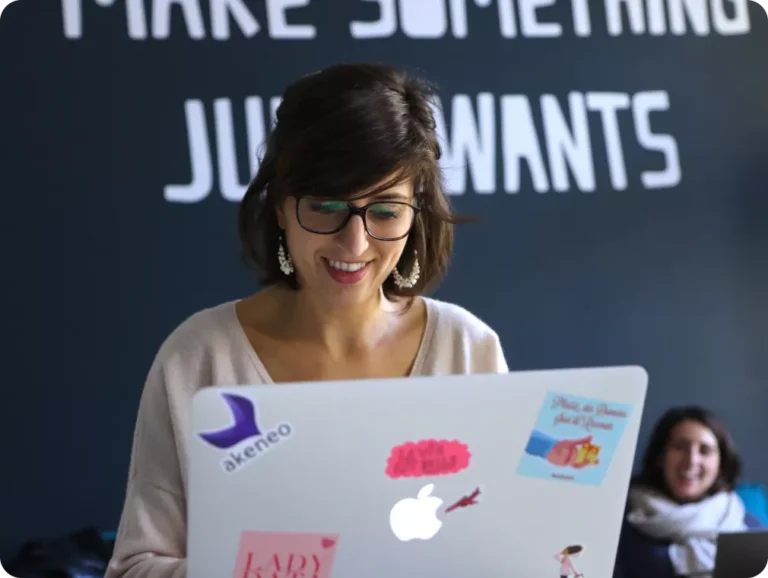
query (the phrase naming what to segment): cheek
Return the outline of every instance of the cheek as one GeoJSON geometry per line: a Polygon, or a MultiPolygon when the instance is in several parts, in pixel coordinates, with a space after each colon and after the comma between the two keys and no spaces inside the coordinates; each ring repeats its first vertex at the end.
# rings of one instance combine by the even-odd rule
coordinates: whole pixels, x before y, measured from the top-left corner
{"type": "Polygon", "coordinates": [[[713,457],[713,458],[706,460],[705,465],[708,473],[712,478],[716,477],[720,469],[720,461],[718,457],[713,457]]]}
{"type": "Polygon", "coordinates": [[[672,475],[675,470],[679,467],[681,460],[681,455],[677,452],[671,450],[666,453],[663,463],[664,471],[666,476],[672,475]]]}
{"type": "Polygon", "coordinates": [[[393,267],[397,265],[403,253],[405,246],[405,242],[403,241],[396,242],[376,241],[376,251],[381,261],[387,265],[387,267],[393,267]]]}
{"type": "Polygon", "coordinates": [[[312,259],[323,240],[316,235],[309,233],[296,224],[288,221],[287,225],[286,232],[290,239],[290,253],[294,260],[300,262],[312,259]]]}

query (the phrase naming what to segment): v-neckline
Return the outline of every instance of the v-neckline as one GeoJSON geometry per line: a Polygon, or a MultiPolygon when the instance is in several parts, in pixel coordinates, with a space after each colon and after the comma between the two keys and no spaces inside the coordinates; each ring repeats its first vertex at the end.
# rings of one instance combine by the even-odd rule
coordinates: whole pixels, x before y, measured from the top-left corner
{"type": "MultiPolygon", "coordinates": [[[[433,301],[426,297],[418,297],[424,301],[427,317],[425,328],[413,365],[407,377],[414,377],[422,374],[424,364],[431,346],[438,322],[438,311],[433,301]]],[[[241,344],[246,350],[251,361],[264,384],[271,385],[275,384],[260,357],[252,345],[243,326],[238,317],[236,309],[237,305],[240,301],[236,300],[229,303],[228,311],[229,323],[241,342],[241,344]]]]}

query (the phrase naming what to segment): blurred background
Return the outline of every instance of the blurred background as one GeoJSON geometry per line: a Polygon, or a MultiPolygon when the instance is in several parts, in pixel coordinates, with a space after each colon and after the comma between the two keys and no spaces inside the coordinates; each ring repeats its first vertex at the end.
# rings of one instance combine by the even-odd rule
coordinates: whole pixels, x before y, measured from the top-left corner
{"type": "Polygon", "coordinates": [[[0,412],[0,560],[13,555],[26,540],[58,537],[85,526],[114,531],[122,508],[136,409],[147,371],[162,340],[193,311],[255,292],[258,287],[240,260],[235,221],[237,203],[257,165],[257,152],[283,89],[298,76],[341,61],[382,60],[416,69],[440,86],[437,114],[444,147],[448,191],[457,210],[482,218],[459,229],[452,271],[435,296],[469,308],[499,332],[512,370],[624,364],[642,364],[651,376],[639,451],[656,419],[668,406],[696,402],[720,413],[744,455],[746,480],[768,483],[765,412],[768,405],[768,74],[768,16],[756,2],[744,0],[76,0],[18,0],[0,18],[0,178],[2,258],[4,392],[0,412]]]}

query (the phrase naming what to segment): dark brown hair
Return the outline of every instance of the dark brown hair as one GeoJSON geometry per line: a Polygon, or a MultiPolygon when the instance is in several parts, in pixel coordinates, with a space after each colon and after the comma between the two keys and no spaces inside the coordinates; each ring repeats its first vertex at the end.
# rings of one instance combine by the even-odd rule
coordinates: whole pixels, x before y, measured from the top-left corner
{"type": "Polygon", "coordinates": [[[441,154],[432,107],[434,87],[426,81],[387,64],[361,63],[334,66],[302,77],[287,88],[276,112],[276,122],[268,138],[258,172],[250,184],[240,205],[238,219],[243,258],[258,272],[260,283],[265,286],[283,281],[298,290],[296,275],[285,276],[280,270],[277,257],[280,232],[276,210],[287,196],[299,197],[309,194],[329,198],[347,199],[373,195],[408,179],[413,181],[416,202],[420,209],[397,268],[406,277],[414,265],[414,249],[418,252],[421,277],[413,289],[398,289],[390,275],[382,287],[388,296],[413,296],[432,289],[446,272],[453,247],[453,224],[457,223],[443,190],[442,175],[438,165],[441,154]]]}
{"type": "Polygon", "coordinates": [[[701,424],[711,430],[717,440],[720,457],[720,470],[714,483],[706,495],[710,496],[721,491],[731,491],[736,488],[741,472],[741,461],[732,438],[725,427],[712,412],[697,406],[684,406],[669,409],[659,420],[654,429],[644,457],[641,473],[633,482],[671,497],[663,473],[663,457],[667,449],[674,428],[683,421],[693,421],[701,424]]]}

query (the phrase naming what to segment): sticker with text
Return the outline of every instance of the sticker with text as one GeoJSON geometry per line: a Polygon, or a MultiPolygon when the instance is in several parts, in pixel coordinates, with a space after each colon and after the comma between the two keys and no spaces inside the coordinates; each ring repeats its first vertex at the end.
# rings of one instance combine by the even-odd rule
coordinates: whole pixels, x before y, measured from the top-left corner
{"type": "Polygon", "coordinates": [[[244,531],[241,536],[239,552],[233,578],[330,578],[339,538],[337,534],[294,533],[288,532],[244,531]]]}
{"type": "Polygon", "coordinates": [[[559,575],[560,578],[584,578],[584,574],[577,572],[573,559],[578,557],[584,549],[582,545],[570,545],[554,555],[554,558],[560,566],[559,575]]]}
{"type": "Polygon", "coordinates": [[[526,443],[525,450],[520,460],[517,473],[522,476],[564,480],[589,485],[598,485],[602,482],[625,428],[632,405],[607,402],[601,400],[550,392],[545,400],[534,429],[526,443]]]}
{"type": "Polygon", "coordinates": [[[293,436],[294,429],[289,423],[283,422],[278,423],[269,428],[263,428],[258,417],[256,404],[246,396],[229,393],[222,393],[221,395],[229,410],[231,417],[231,422],[225,426],[212,431],[198,433],[199,438],[209,445],[221,451],[224,455],[220,463],[222,470],[227,473],[235,473],[257,460],[293,436]]]}
{"type": "Polygon", "coordinates": [[[454,474],[466,469],[469,465],[471,455],[467,445],[456,440],[441,440],[429,439],[416,442],[407,442],[392,449],[386,465],[386,475],[393,479],[454,474]]]}

